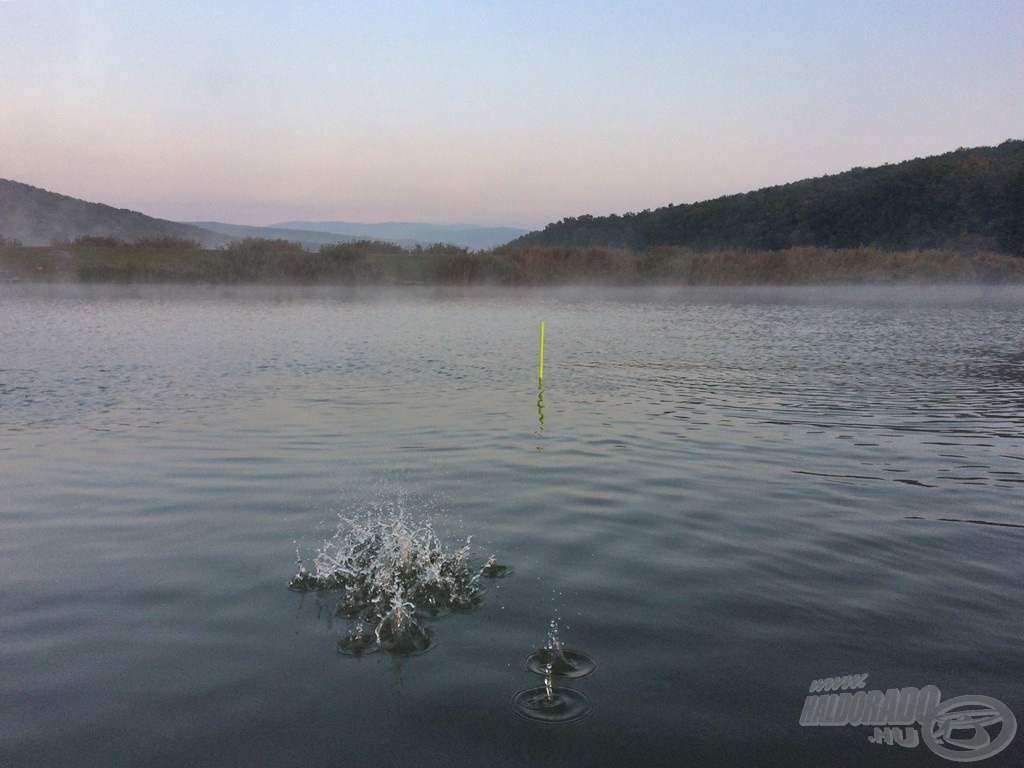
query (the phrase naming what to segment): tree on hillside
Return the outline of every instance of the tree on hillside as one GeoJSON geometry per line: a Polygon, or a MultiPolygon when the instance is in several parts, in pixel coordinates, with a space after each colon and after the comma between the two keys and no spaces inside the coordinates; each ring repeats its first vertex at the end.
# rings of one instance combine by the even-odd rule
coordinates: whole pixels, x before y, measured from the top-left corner
{"type": "Polygon", "coordinates": [[[975,247],[1020,254],[1024,243],[1024,141],[1010,140],[994,148],[964,149],[942,155],[868,169],[856,168],[848,172],[687,205],[674,205],[643,213],[597,217],[586,215],[564,219],[514,241],[515,245],[608,246],[640,250],[651,247],[682,246],[698,250],[743,249],[777,250],[803,246],[838,248],[874,247],[892,249],[975,247]]]}
{"type": "Polygon", "coordinates": [[[999,223],[997,235],[1001,248],[1007,252],[1015,255],[1024,257],[1024,164],[1022,164],[1007,185],[1007,189],[1004,212],[999,223]]]}

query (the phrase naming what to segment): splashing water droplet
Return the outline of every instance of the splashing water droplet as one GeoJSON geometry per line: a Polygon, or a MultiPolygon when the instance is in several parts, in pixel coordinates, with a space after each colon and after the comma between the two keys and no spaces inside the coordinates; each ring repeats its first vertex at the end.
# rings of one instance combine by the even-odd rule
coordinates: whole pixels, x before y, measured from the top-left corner
{"type": "Polygon", "coordinates": [[[418,623],[410,612],[411,605],[396,599],[396,602],[376,626],[375,633],[378,645],[384,650],[400,655],[415,655],[426,652],[433,646],[432,633],[418,623]]]}
{"type": "Polygon", "coordinates": [[[526,660],[527,669],[534,674],[571,679],[577,679],[592,674],[597,666],[593,658],[582,652],[565,648],[560,640],[557,621],[552,619],[547,641],[544,647],[536,650],[526,660]]]}
{"type": "Polygon", "coordinates": [[[359,656],[370,654],[376,652],[378,648],[375,635],[364,634],[360,625],[354,631],[339,639],[337,646],[338,652],[346,655],[359,656]]]}
{"type": "Polygon", "coordinates": [[[571,688],[555,686],[555,678],[583,677],[594,671],[596,663],[585,654],[563,648],[559,635],[557,619],[550,622],[550,628],[545,646],[531,654],[527,661],[527,667],[530,671],[543,676],[543,685],[518,691],[512,698],[513,709],[520,717],[547,724],[560,724],[576,722],[590,716],[592,709],[590,699],[581,691],[571,688]]]}
{"type": "MultiPolygon", "coordinates": [[[[466,612],[478,607],[486,590],[479,582],[484,570],[475,570],[471,563],[470,540],[452,554],[444,549],[429,523],[416,523],[405,514],[398,502],[371,511],[364,519],[341,517],[337,531],[317,552],[312,573],[299,563],[298,571],[288,584],[290,589],[301,592],[315,591],[319,594],[340,593],[332,615],[357,617],[374,628],[373,634],[377,647],[395,654],[408,655],[423,653],[434,645],[432,632],[420,623],[421,619],[457,611],[466,612]]],[[[343,646],[361,649],[363,641],[350,636],[338,640],[339,651],[344,652],[343,646]]]]}
{"type": "Polygon", "coordinates": [[[514,569],[510,566],[498,564],[494,555],[491,555],[481,570],[481,575],[486,577],[495,579],[499,578],[503,578],[512,574],[514,569]]]}

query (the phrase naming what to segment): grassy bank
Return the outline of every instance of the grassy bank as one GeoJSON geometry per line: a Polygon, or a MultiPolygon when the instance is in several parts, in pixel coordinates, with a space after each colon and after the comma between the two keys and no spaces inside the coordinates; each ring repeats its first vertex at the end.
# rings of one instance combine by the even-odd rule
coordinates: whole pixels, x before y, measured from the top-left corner
{"type": "Polygon", "coordinates": [[[79,241],[46,247],[0,245],[0,281],[137,283],[402,285],[407,284],[474,285],[555,285],[573,283],[608,285],[704,285],[861,283],[1024,282],[1024,259],[997,253],[942,250],[893,251],[865,248],[836,250],[806,247],[772,251],[725,250],[702,252],[679,248],[650,249],[642,252],[610,248],[541,246],[507,247],[477,253],[449,245],[407,250],[388,243],[370,241],[329,245],[312,252],[287,241],[248,239],[217,250],[201,249],[197,244],[173,239],[126,244],[85,237],[79,241]]]}

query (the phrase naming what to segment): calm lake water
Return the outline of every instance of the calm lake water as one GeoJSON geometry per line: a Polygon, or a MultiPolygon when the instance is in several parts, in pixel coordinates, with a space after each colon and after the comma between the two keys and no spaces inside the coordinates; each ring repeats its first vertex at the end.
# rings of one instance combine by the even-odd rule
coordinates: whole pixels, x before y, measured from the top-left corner
{"type": "MultiPolygon", "coordinates": [[[[870,725],[808,726],[800,722],[812,680],[867,672],[865,691],[937,686],[943,698],[990,696],[1024,719],[1024,289],[1014,288],[771,289],[459,293],[419,289],[394,292],[0,287],[0,764],[7,766],[680,766],[918,766],[951,764],[928,746],[873,743],[870,725]],[[492,553],[515,573],[491,582],[477,610],[428,620],[436,645],[419,656],[344,656],[335,647],[352,622],[336,614],[330,593],[292,593],[286,583],[339,531],[339,518],[397,512],[429,525],[452,550],[468,538],[479,565],[492,553]],[[592,656],[597,671],[567,684],[589,699],[589,717],[571,724],[543,724],[518,716],[512,696],[542,682],[524,666],[556,619],[564,645],[592,656]],[[537,387],[538,321],[546,321],[545,377],[537,387]]],[[[1024,763],[1024,732],[981,766],[1024,763]]]]}

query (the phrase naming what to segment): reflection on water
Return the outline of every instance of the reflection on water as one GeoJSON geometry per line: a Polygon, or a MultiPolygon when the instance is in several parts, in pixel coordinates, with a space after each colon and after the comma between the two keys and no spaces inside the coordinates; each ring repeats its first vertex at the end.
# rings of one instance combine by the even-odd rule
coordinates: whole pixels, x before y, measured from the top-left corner
{"type": "MultiPolygon", "coordinates": [[[[810,681],[864,670],[877,688],[935,685],[944,696],[993,696],[1021,716],[1024,596],[1019,569],[1024,471],[1024,294],[1020,289],[625,291],[345,294],[317,291],[208,294],[134,289],[68,293],[0,288],[0,449],[5,475],[0,502],[1,764],[6,766],[164,764],[528,765],[623,764],[674,765],[885,765],[919,759],[911,749],[873,745],[856,729],[801,728],[798,721],[810,681]],[[552,614],[560,616],[561,659],[551,648],[532,674],[524,662],[552,614]],[[307,559],[311,593],[289,593],[294,548],[334,560],[307,559]],[[543,388],[537,382],[536,317],[547,325],[543,388]],[[518,716],[525,710],[576,722],[553,730],[518,716]],[[583,663],[600,663],[594,674],[572,681],[555,674],[583,663]],[[405,522],[373,506],[403,496],[405,522]],[[464,596],[475,610],[445,616],[464,596]]],[[[1021,764],[1024,754],[1016,741],[985,764],[1021,764]]]]}

